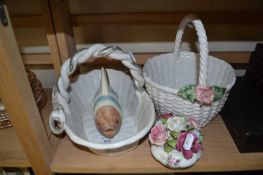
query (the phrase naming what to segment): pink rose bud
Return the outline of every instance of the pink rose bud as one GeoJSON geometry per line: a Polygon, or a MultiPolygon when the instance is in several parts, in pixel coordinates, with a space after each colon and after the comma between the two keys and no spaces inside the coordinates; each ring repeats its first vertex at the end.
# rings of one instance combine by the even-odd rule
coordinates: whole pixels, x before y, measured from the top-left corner
{"type": "Polygon", "coordinates": [[[198,102],[202,105],[210,105],[213,101],[214,97],[214,93],[212,89],[212,87],[208,86],[197,86],[196,89],[196,98],[198,102]]]}
{"type": "Polygon", "coordinates": [[[194,117],[189,117],[188,119],[188,123],[196,129],[199,130],[201,130],[201,127],[198,122],[194,117]]]}
{"type": "Polygon", "coordinates": [[[161,124],[158,124],[156,125],[152,128],[150,133],[149,135],[149,139],[152,145],[153,144],[158,145],[160,146],[164,144],[168,138],[169,136],[169,134],[166,127],[165,126],[161,124]]]}
{"type": "Polygon", "coordinates": [[[199,140],[195,133],[191,132],[183,132],[179,135],[177,145],[176,143],[176,148],[178,151],[183,153],[184,158],[189,159],[193,157],[193,153],[198,153],[201,149],[202,151],[202,146],[200,142],[199,144],[199,140]],[[186,143],[191,145],[185,145],[187,140],[186,140],[189,134],[191,138],[192,136],[192,139],[190,143],[186,143]],[[187,147],[190,149],[185,149],[185,147],[187,147]]]}
{"type": "Polygon", "coordinates": [[[158,117],[162,118],[167,119],[174,116],[173,115],[172,113],[164,113],[166,114],[162,114],[158,117]]]}

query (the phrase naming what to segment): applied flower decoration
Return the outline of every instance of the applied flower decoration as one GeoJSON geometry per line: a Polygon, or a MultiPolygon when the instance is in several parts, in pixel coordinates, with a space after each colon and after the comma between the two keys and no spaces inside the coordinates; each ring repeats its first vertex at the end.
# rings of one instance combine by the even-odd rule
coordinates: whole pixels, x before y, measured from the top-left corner
{"type": "Polygon", "coordinates": [[[186,85],[179,89],[178,94],[180,97],[193,103],[198,102],[201,106],[204,105],[208,106],[212,104],[212,102],[214,102],[219,100],[222,98],[226,91],[226,88],[221,87],[217,86],[202,86],[190,85],[186,85]]]}
{"type": "Polygon", "coordinates": [[[169,135],[168,131],[165,125],[161,124],[156,124],[151,130],[149,137],[150,142],[153,144],[158,145],[163,145],[166,141],[168,139],[169,135]]]}
{"type": "MultiPolygon", "coordinates": [[[[149,136],[149,140],[151,144],[163,147],[163,150],[167,153],[171,153],[174,151],[181,152],[185,159],[191,159],[194,153],[197,153],[202,150],[202,137],[200,131],[200,127],[195,119],[191,117],[186,118],[182,116],[177,116],[170,114],[166,114],[160,115],[159,119],[151,130],[149,136]]],[[[167,159],[168,165],[175,160],[167,159]]]]}

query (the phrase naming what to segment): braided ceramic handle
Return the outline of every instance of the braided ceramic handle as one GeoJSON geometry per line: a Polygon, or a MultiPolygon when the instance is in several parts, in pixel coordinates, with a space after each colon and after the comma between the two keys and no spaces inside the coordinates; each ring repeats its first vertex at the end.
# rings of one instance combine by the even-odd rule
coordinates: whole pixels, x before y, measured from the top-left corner
{"type": "Polygon", "coordinates": [[[197,33],[199,45],[200,64],[200,68],[198,84],[202,86],[206,86],[207,85],[208,65],[208,46],[206,32],[202,23],[200,19],[199,19],[194,15],[190,14],[185,17],[184,18],[179,25],[175,41],[174,56],[175,58],[179,58],[180,54],[180,49],[182,42],[182,38],[184,31],[184,30],[188,24],[193,24],[193,25],[195,28],[197,33]]]}
{"type": "Polygon", "coordinates": [[[80,50],[77,54],[76,53],[72,59],[66,61],[63,65],[61,69],[61,75],[58,81],[58,85],[59,91],[63,98],[67,101],[69,101],[69,98],[67,90],[70,84],[69,75],[71,75],[75,70],[77,66],[85,62],[92,57],[109,57],[113,59],[121,61],[130,71],[135,81],[136,86],[140,89],[141,89],[144,84],[144,80],[142,74],[142,69],[136,64],[135,64],[133,55],[131,53],[127,53],[121,50],[119,47],[115,46],[111,46],[107,47],[101,44],[96,44],[87,49],[80,50]]]}
{"type": "Polygon", "coordinates": [[[136,90],[140,92],[144,92],[143,87],[144,83],[144,79],[142,75],[142,69],[135,63],[135,59],[131,53],[123,52],[120,47],[115,46],[111,46],[107,47],[101,44],[94,44],[90,48],[81,50],[76,53],[72,58],[65,61],[62,66],[61,71],[61,75],[58,80],[58,84],[53,89],[53,93],[52,100],[53,110],[50,116],[50,120],[49,121],[50,127],[54,133],[59,134],[64,131],[65,123],[65,113],[69,114],[71,113],[69,108],[68,103],[70,99],[67,90],[70,85],[70,81],[69,76],[76,70],[77,66],[84,63],[89,59],[93,57],[99,58],[100,57],[109,57],[113,59],[121,61],[128,69],[129,67],[130,72],[134,79],[135,84],[137,88],[136,90]]]}

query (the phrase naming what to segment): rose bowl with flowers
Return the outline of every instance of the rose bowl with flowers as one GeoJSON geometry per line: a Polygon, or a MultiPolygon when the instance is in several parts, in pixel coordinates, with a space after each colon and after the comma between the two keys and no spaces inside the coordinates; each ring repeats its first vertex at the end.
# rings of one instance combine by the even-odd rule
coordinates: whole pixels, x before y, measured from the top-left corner
{"type": "Polygon", "coordinates": [[[199,124],[197,122],[193,117],[177,116],[171,113],[167,113],[159,116],[159,118],[156,122],[154,126],[153,126],[149,135],[149,139],[151,146],[151,151],[154,158],[161,163],[166,166],[170,168],[185,168],[189,167],[193,165],[201,158],[202,152],[202,137],[199,124]]]}

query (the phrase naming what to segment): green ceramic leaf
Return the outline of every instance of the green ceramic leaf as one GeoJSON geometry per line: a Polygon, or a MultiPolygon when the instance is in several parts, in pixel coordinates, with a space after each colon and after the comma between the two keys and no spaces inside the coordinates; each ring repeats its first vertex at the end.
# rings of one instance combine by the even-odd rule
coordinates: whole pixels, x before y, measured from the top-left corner
{"type": "Polygon", "coordinates": [[[176,144],[177,143],[175,139],[171,140],[168,140],[167,143],[169,145],[174,148],[175,148],[176,144]]]}
{"type": "Polygon", "coordinates": [[[199,143],[202,143],[203,142],[203,138],[202,134],[199,138],[199,143]]]}
{"type": "Polygon", "coordinates": [[[167,143],[165,143],[163,149],[164,147],[164,151],[168,153],[172,151],[173,149],[174,148],[167,143]]]}
{"type": "Polygon", "coordinates": [[[170,134],[174,139],[176,139],[180,133],[176,131],[171,131],[170,134]]]}
{"type": "Polygon", "coordinates": [[[167,123],[167,119],[161,118],[163,119],[161,119],[163,124],[166,125],[167,123]]]}
{"type": "Polygon", "coordinates": [[[190,131],[195,129],[194,126],[190,125],[187,125],[187,129],[185,130],[190,131]]]}
{"type": "Polygon", "coordinates": [[[196,98],[195,93],[195,87],[197,86],[193,85],[187,85],[185,86],[179,89],[181,90],[178,91],[178,95],[182,98],[186,100],[188,100],[192,102],[193,103],[194,103],[196,98]]]}
{"type": "Polygon", "coordinates": [[[214,94],[214,100],[212,101],[217,101],[221,99],[225,93],[226,89],[227,88],[223,88],[218,86],[214,86],[212,87],[214,94]]]}

